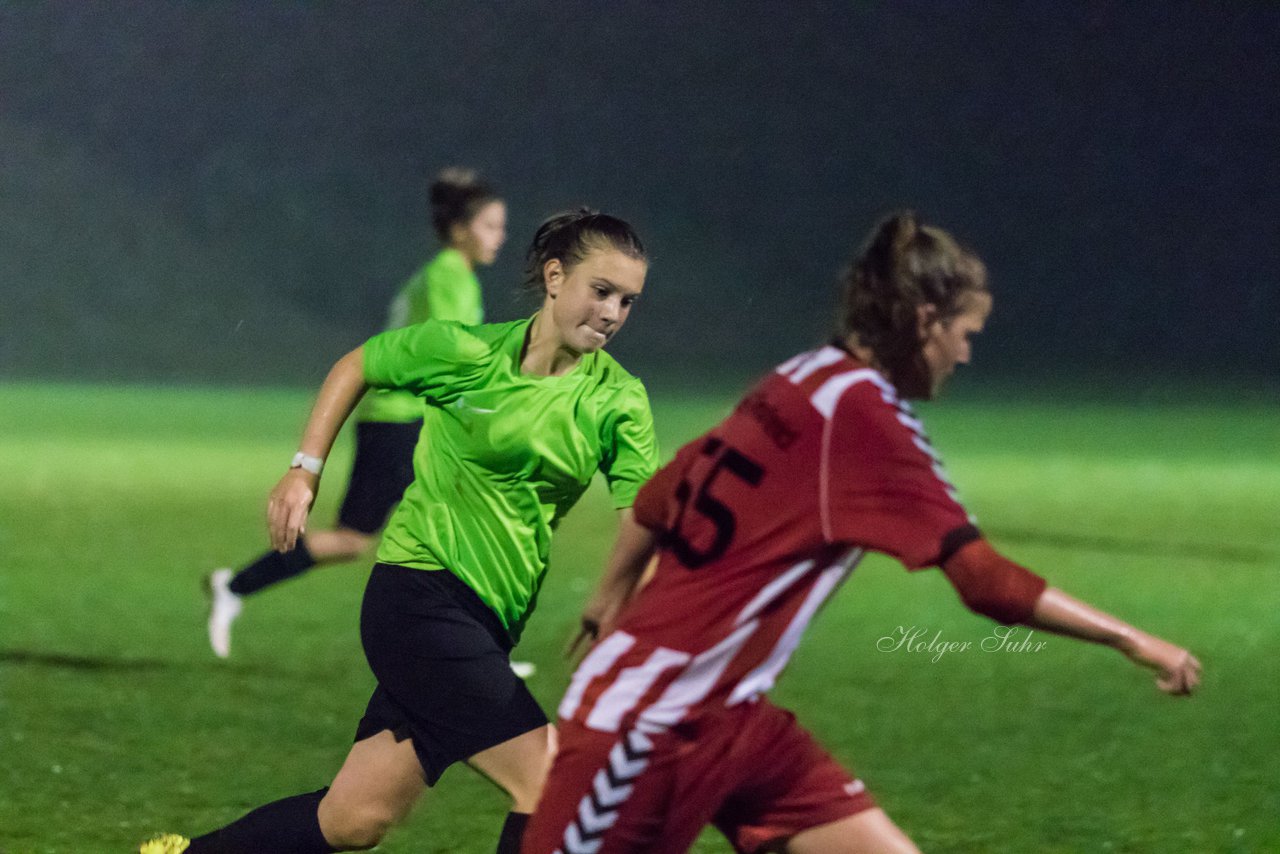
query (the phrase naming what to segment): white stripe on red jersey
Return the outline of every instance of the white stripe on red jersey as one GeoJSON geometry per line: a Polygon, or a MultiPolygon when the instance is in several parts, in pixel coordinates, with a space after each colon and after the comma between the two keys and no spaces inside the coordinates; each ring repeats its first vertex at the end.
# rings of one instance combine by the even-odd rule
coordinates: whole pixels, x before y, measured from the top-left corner
{"type": "Polygon", "coordinates": [[[792,567],[783,574],[767,584],[760,592],[743,610],[735,620],[735,625],[740,624],[746,620],[752,618],[813,568],[815,564],[813,560],[805,560],[792,567]]]}
{"type": "Polygon", "coordinates": [[[870,382],[877,385],[886,401],[891,403],[892,389],[875,370],[868,369],[859,369],[836,375],[832,377],[812,395],[811,401],[815,408],[829,421],[832,417],[836,407],[844,393],[855,384],[862,382],[870,382]]]}
{"type": "Polygon", "coordinates": [[[788,625],[777,645],[762,664],[745,676],[733,689],[726,704],[732,706],[745,701],[754,699],[770,690],[793,653],[810,621],[824,602],[852,572],[864,554],[861,549],[854,549],[843,562],[823,571],[809,593],[799,611],[788,625]]]}
{"type": "Polygon", "coordinates": [[[837,363],[843,360],[845,354],[836,348],[828,346],[815,351],[801,354],[778,367],[775,372],[788,377],[793,383],[799,383],[821,369],[837,363]]]}
{"type": "Polygon", "coordinates": [[[558,711],[560,717],[568,719],[575,715],[588,684],[595,678],[603,675],[611,669],[616,661],[634,645],[636,639],[624,632],[614,632],[594,647],[579,665],[560,705],[558,711]]]}
{"type": "Polygon", "coordinates": [[[740,652],[748,640],[760,627],[759,621],[753,620],[741,626],[717,644],[694,658],[689,667],[671,682],[660,698],[641,712],[638,725],[642,730],[660,731],[682,720],[690,708],[708,696],[728,666],[740,652]]]}
{"type": "MultiPolygon", "coordinates": [[[[648,657],[642,665],[624,669],[609,688],[600,696],[586,722],[589,728],[605,731],[617,731],[623,716],[634,708],[641,698],[655,683],[664,672],[685,665],[693,657],[688,653],[658,647],[648,657]]],[[[696,660],[689,670],[694,671],[699,666],[696,660]]]]}

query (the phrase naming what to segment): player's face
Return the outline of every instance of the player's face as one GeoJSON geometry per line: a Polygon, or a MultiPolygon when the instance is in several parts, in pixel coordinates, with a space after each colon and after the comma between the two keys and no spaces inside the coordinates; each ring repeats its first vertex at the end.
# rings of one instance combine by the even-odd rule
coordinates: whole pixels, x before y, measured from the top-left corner
{"type": "Polygon", "coordinates": [[[452,245],[466,256],[471,263],[487,266],[493,264],[501,247],[506,239],[506,207],[502,201],[495,200],[482,207],[465,226],[454,226],[452,245]]]}
{"type": "Polygon", "coordinates": [[[580,354],[593,352],[605,346],[625,323],[634,304],[642,291],[648,264],[611,248],[594,249],[580,262],[566,270],[558,259],[549,260],[543,268],[547,295],[543,310],[553,321],[562,347],[580,354]]]}
{"type": "Polygon", "coordinates": [[[986,291],[971,291],[963,298],[961,312],[950,318],[942,320],[926,316],[922,318],[922,342],[921,355],[929,374],[930,384],[930,397],[936,396],[958,365],[969,363],[971,358],[971,337],[982,331],[992,308],[992,296],[986,291]]]}

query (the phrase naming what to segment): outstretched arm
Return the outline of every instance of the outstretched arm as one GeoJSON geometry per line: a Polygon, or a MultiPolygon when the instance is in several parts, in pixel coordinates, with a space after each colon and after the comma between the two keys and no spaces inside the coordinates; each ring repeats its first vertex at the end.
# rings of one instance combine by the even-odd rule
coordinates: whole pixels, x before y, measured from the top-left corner
{"type": "Polygon", "coordinates": [[[567,655],[572,657],[581,645],[609,632],[623,607],[646,579],[646,572],[656,549],[657,539],[656,534],[636,520],[631,508],[624,508],[619,515],[619,530],[609,559],[595,590],[584,609],[581,620],[581,629],[568,648],[567,655]]]}
{"type": "Polygon", "coordinates": [[[1157,671],[1157,687],[1169,694],[1190,694],[1199,684],[1201,666],[1198,660],[1185,649],[1146,633],[1055,588],[1048,588],[1040,596],[1030,619],[1024,621],[1031,627],[1110,646],[1123,653],[1136,663],[1157,671]]]}
{"type": "MultiPolygon", "coordinates": [[[[342,426],[367,388],[364,378],[362,348],[357,348],[344,356],[332,367],[320,390],[305,428],[299,447],[301,453],[325,460],[342,426]]],[[[305,530],[307,518],[317,492],[320,476],[301,468],[290,468],[271,492],[268,503],[267,518],[272,547],[281,553],[294,549],[298,538],[305,530]]]]}
{"type": "Polygon", "coordinates": [[[1046,585],[1043,579],[999,554],[984,540],[978,537],[961,547],[941,565],[945,574],[970,609],[1003,623],[1021,623],[1031,627],[1113,647],[1137,663],[1158,671],[1157,686],[1169,694],[1190,694],[1199,683],[1200,663],[1187,650],[1141,631],[1117,618],[1046,585]]]}

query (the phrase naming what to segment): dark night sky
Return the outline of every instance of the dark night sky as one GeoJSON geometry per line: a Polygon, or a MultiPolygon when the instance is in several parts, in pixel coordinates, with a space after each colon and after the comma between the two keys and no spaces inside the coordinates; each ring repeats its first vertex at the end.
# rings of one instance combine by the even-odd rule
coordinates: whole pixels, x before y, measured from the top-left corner
{"type": "Polygon", "coordinates": [[[992,375],[1161,374],[1197,379],[1219,374],[1274,387],[1280,374],[1280,275],[1280,5],[1265,3],[686,3],[622,0],[614,2],[293,4],[207,3],[25,4],[0,8],[0,374],[311,382],[341,352],[378,328],[388,296],[427,252],[425,183],[441,165],[477,165],[503,187],[512,208],[512,242],[484,279],[492,317],[504,320],[528,309],[513,296],[524,246],[544,214],[583,201],[634,219],[655,256],[645,301],[615,349],[639,373],[752,374],[825,334],[836,274],[880,213],[910,205],[973,245],[991,266],[998,307],[977,356],[992,375]]]}

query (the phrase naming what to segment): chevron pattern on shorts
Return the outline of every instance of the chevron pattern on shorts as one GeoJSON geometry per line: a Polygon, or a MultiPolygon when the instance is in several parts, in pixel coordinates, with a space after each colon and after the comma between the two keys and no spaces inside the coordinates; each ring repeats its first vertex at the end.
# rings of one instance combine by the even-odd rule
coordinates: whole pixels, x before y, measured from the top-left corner
{"type": "Polygon", "coordinates": [[[596,854],[602,846],[604,834],[616,821],[622,805],[634,790],[634,782],[647,766],[654,743],[643,733],[631,729],[609,751],[607,764],[594,775],[591,789],[580,801],[575,817],[566,829],[562,844],[555,854],[596,854]]]}

